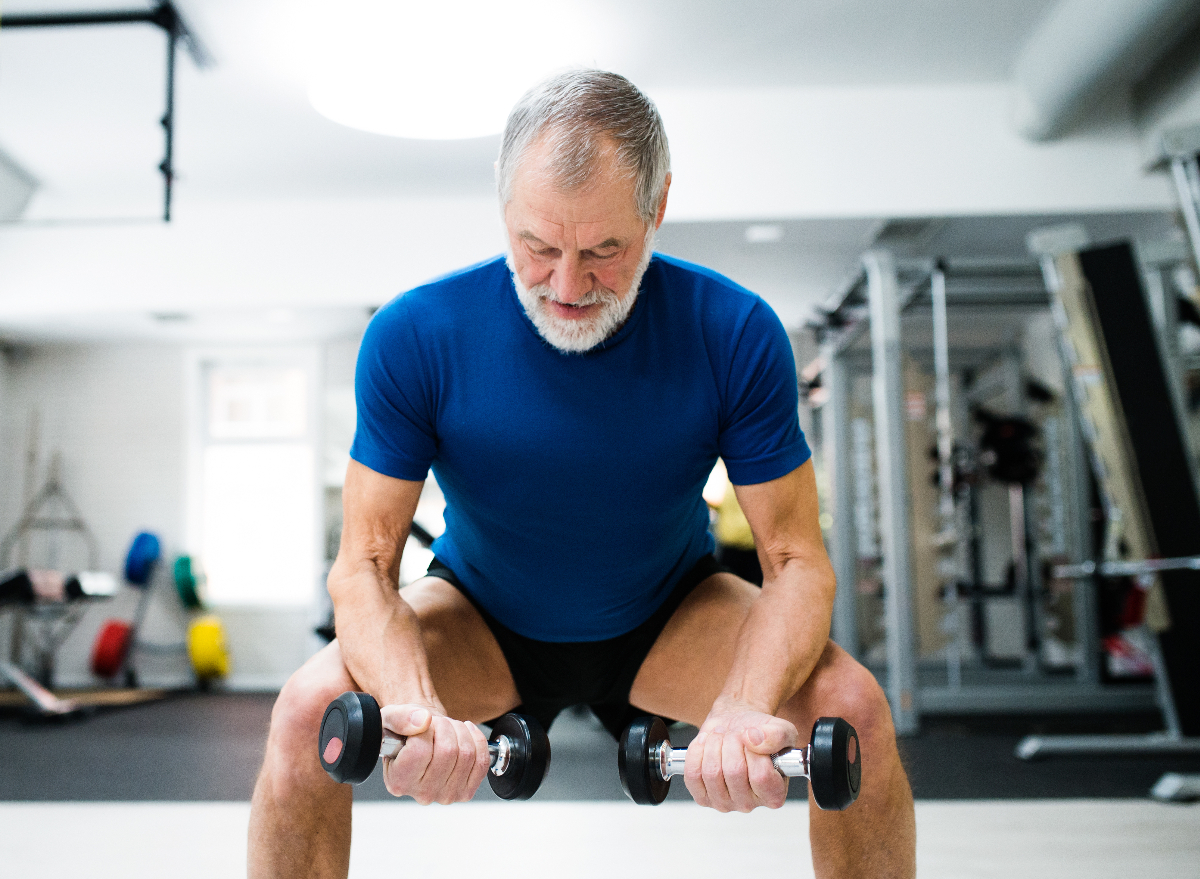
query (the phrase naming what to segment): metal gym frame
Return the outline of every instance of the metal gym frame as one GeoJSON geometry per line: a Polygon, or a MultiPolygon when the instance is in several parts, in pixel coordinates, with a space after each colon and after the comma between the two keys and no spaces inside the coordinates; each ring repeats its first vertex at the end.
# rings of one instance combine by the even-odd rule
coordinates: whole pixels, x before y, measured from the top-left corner
{"type": "Polygon", "coordinates": [[[175,174],[173,159],[175,104],[175,66],[177,45],[182,42],[196,65],[201,69],[211,65],[211,58],[170,0],[164,0],[153,8],[83,12],[39,13],[19,13],[0,16],[0,33],[12,29],[106,25],[149,24],[160,28],[167,37],[165,110],[160,122],[164,130],[164,157],[158,168],[164,180],[163,220],[168,223],[171,217],[172,191],[175,174]]]}
{"type": "MultiPolygon", "coordinates": [[[[911,557],[912,540],[903,410],[901,314],[916,302],[928,303],[932,310],[938,466],[946,470],[954,440],[950,407],[950,342],[948,336],[948,309],[958,307],[1049,308],[1050,300],[1036,263],[899,261],[890,252],[877,250],[864,255],[860,272],[822,308],[820,363],[825,394],[821,418],[825,464],[832,484],[833,562],[838,583],[832,626],[833,639],[855,656],[861,655],[857,632],[857,559],[849,391],[855,370],[864,358],[856,350],[869,332],[875,467],[878,485],[887,669],[884,684],[898,734],[910,735],[919,731],[921,713],[1047,709],[1148,707],[1153,704],[1149,687],[1101,687],[1095,597],[1085,580],[1074,592],[1072,613],[1081,656],[1073,677],[1042,677],[1035,663],[1018,672],[963,681],[962,653],[954,643],[946,649],[946,683],[924,681],[916,650],[911,557]]],[[[1066,457],[1067,508],[1078,512],[1089,508],[1088,464],[1078,432],[1078,412],[1072,394],[1066,394],[1061,428],[1066,457]]],[[[1082,514],[1067,515],[1069,559],[1078,565],[1095,558],[1090,535],[1082,514]]],[[[954,498],[944,491],[938,505],[938,524],[945,533],[954,529],[954,498]]]]}
{"type": "MultiPolygon", "coordinates": [[[[1163,716],[1164,730],[1147,734],[1056,736],[1027,736],[1017,745],[1016,756],[1029,760],[1058,756],[1148,754],[1185,756],[1200,754],[1200,737],[1183,736],[1157,639],[1151,637],[1151,656],[1155,669],[1156,700],[1163,716]]],[[[1187,229],[1194,263],[1200,267],[1200,170],[1197,163],[1200,150],[1200,129],[1199,125],[1179,131],[1166,133],[1162,139],[1163,158],[1158,167],[1169,166],[1187,229]]],[[[1054,572],[1061,577],[1085,577],[1097,572],[1111,576],[1133,576],[1175,569],[1200,570],[1200,557],[1096,562],[1086,560],[1077,565],[1063,566],[1054,572]]],[[[1172,299],[1161,288],[1157,292],[1163,303],[1163,356],[1174,383],[1181,431],[1183,426],[1177,366],[1175,362],[1177,327],[1172,299]]],[[[1200,800],[1200,775],[1169,773],[1160,778],[1150,791],[1153,797],[1163,800],[1200,800]]],[[[1047,250],[1042,263],[1048,287],[1054,289],[1057,277],[1052,250],[1047,250]]],[[[1151,280],[1161,286],[1160,267],[1152,266],[1151,280]]]]}

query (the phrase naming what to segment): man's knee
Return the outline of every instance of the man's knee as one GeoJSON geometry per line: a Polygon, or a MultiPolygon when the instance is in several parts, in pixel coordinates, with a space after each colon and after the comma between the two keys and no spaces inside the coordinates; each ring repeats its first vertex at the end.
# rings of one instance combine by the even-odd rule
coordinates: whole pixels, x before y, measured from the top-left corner
{"type": "Polygon", "coordinates": [[[272,710],[267,759],[270,764],[273,759],[280,762],[274,768],[288,774],[292,771],[308,772],[321,769],[317,754],[317,742],[321,719],[328,704],[340,694],[353,687],[353,682],[341,662],[340,653],[335,642],[313,657],[291,676],[281,690],[272,710]]]}
{"type": "Polygon", "coordinates": [[[872,673],[835,645],[831,644],[814,673],[809,692],[803,693],[803,700],[809,711],[819,716],[841,716],[854,726],[861,738],[874,740],[895,738],[889,704],[882,688],[872,673]]]}

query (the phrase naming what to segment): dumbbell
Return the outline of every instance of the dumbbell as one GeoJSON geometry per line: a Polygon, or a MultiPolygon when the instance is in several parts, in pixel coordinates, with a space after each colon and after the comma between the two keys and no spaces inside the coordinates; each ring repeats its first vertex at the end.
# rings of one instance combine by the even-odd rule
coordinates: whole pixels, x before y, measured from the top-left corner
{"type": "MultiPolygon", "coordinates": [[[[787,749],[771,756],[773,765],[785,777],[808,777],[814,799],[821,810],[843,810],[853,803],[858,795],[861,778],[861,758],[857,734],[851,725],[842,718],[820,718],[813,727],[810,744],[799,748],[787,749]]],[[[621,782],[626,793],[636,804],[658,805],[666,798],[672,777],[684,774],[687,749],[672,749],[665,722],[657,717],[644,717],[632,722],[619,741],[618,765],[621,782]]]]}
{"type": "MultiPolygon", "coordinates": [[[[360,784],[370,776],[379,757],[395,757],[404,745],[406,738],[384,733],[379,704],[367,693],[346,692],[329,704],[322,719],[319,736],[319,754],[322,766],[334,781],[360,784]]],[[[488,780],[494,792],[502,799],[529,799],[541,784],[550,764],[550,749],[548,737],[539,722],[532,717],[510,713],[495,721],[488,745],[490,760],[488,780]]]]}

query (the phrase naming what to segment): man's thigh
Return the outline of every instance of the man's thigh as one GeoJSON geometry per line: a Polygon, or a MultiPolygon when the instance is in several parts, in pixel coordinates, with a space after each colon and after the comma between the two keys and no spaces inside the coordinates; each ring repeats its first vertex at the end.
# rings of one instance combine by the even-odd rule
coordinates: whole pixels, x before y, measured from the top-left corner
{"type": "Polygon", "coordinates": [[[762,592],[759,588],[730,573],[721,572],[707,578],[693,590],[671,617],[643,662],[631,688],[629,700],[637,709],[700,726],[720,692],[733,662],[739,632],[753,603],[762,592]]]}
{"type": "MultiPolygon", "coordinates": [[[[631,689],[630,701],[636,708],[700,726],[723,688],[734,659],[739,633],[753,604],[761,594],[761,589],[729,573],[718,573],[703,581],[676,611],[644,661],[631,689]]],[[[779,707],[777,714],[796,724],[803,738],[818,716],[850,716],[856,709],[848,695],[858,692],[864,678],[871,681],[870,674],[842,649],[829,640],[807,681],[779,707]]]]}
{"type": "Polygon", "coordinates": [[[495,718],[515,708],[521,701],[501,649],[484,620],[461,592],[448,582],[435,577],[424,577],[403,588],[400,594],[414,610],[420,622],[427,662],[435,690],[449,716],[478,723],[495,718]]]}

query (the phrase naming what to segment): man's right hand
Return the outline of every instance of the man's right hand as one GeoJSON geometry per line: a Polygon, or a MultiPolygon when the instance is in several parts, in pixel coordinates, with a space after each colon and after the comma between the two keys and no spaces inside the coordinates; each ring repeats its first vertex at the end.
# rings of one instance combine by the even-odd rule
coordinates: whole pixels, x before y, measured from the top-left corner
{"type": "Polygon", "coordinates": [[[471,799],[486,775],[490,762],[487,740],[480,729],[470,722],[454,720],[424,705],[400,704],[382,707],[383,728],[393,734],[406,737],[406,743],[395,758],[385,758],[383,772],[386,789],[395,796],[409,795],[420,804],[464,802],[471,799]]]}

